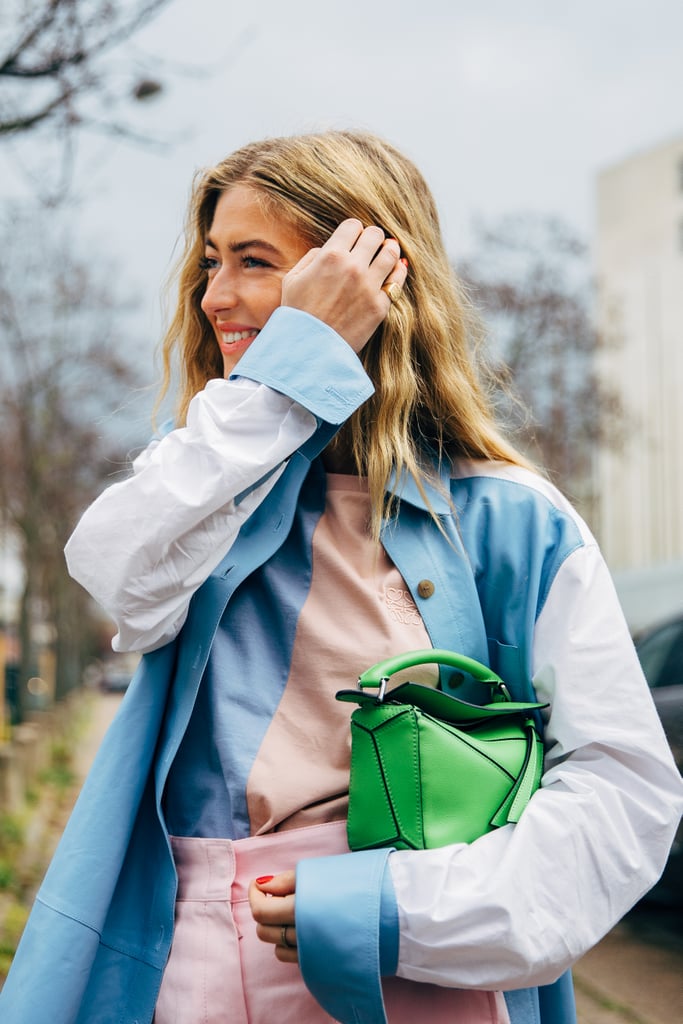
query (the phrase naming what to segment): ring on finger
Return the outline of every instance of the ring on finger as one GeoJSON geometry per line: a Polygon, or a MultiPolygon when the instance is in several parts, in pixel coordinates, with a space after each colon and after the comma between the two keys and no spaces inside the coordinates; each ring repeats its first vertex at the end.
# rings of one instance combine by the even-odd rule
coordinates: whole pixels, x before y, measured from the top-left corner
{"type": "Polygon", "coordinates": [[[402,292],[402,287],[396,282],[390,282],[382,285],[381,290],[385,292],[392,304],[397,302],[402,292]]]}
{"type": "Polygon", "coordinates": [[[283,925],[281,928],[281,944],[283,948],[290,949],[295,949],[297,945],[290,943],[287,937],[287,929],[290,925],[283,925]]]}

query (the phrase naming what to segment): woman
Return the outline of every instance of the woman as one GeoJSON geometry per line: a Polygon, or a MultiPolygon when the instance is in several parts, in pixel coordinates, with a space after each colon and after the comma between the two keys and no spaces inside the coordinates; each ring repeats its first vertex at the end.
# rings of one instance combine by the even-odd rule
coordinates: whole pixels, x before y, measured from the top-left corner
{"type": "Polygon", "coordinates": [[[681,784],[658,722],[604,563],[586,527],[563,498],[498,433],[471,357],[472,317],[448,265],[433,201],[416,168],[392,147],[369,135],[333,132],[248,145],[199,178],[192,198],[176,313],[165,343],[166,388],[178,353],[181,371],[176,425],[136,459],[132,477],[109,488],[86,513],[66,548],[70,569],[116,621],[115,649],[147,652],[103,746],[43,885],[0,1003],[3,1021],[271,1022],[376,1021],[388,1021],[563,1022],[575,1019],[568,968],[654,883],[663,867],[681,808],[681,784]],[[348,790],[348,709],[333,697],[369,665],[400,650],[447,647],[492,665],[517,699],[547,701],[544,781],[516,825],[437,850],[347,852],[344,823],[348,790]]]}

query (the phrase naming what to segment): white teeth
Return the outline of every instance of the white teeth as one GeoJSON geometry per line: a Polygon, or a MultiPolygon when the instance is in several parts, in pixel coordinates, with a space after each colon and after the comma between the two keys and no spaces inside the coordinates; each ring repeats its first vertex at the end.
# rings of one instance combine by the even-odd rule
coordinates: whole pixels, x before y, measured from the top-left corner
{"type": "Polygon", "coordinates": [[[253,330],[237,331],[221,331],[219,324],[219,330],[225,344],[230,344],[255,336],[258,332],[253,330]]]}

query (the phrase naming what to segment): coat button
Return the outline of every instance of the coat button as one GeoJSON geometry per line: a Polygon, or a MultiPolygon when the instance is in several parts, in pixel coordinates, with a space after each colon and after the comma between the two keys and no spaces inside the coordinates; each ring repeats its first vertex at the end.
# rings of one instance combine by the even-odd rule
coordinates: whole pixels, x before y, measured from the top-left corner
{"type": "Polygon", "coordinates": [[[419,582],[417,588],[418,595],[422,598],[429,598],[434,594],[435,588],[434,583],[428,579],[424,579],[419,582]]]}

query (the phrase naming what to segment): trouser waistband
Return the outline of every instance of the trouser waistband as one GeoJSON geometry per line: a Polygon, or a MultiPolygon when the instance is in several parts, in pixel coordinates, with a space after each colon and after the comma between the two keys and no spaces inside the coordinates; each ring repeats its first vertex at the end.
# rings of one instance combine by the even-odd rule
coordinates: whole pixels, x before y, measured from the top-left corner
{"type": "Polygon", "coordinates": [[[233,901],[246,899],[249,881],[256,877],[295,868],[298,861],[307,856],[322,856],[348,852],[345,821],[331,822],[236,840],[217,838],[202,839],[171,837],[172,849],[178,875],[178,888],[177,899],[181,901],[197,900],[206,901],[231,899],[233,901]]]}

